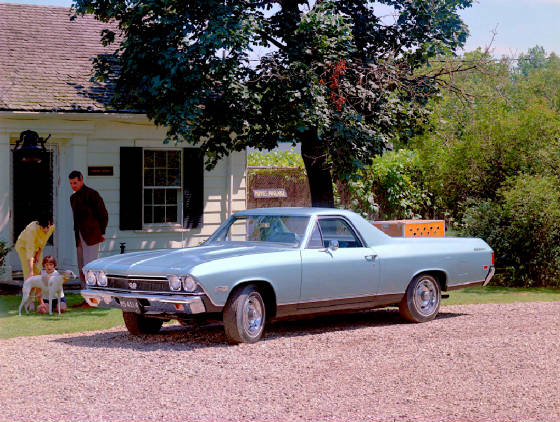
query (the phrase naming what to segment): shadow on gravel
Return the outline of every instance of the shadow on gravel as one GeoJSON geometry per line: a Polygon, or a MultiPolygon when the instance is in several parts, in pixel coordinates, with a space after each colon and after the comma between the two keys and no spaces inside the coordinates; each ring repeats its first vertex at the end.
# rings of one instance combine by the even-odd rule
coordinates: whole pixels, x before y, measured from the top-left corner
{"type": "MultiPolygon", "coordinates": [[[[182,326],[177,324],[169,325],[164,325],[160,333],[152,335],[138,336],[131,335],[125,330],[119,331],[99,332],[94,334],[60,338],[53,341],[79,347],[98,348],[127,348],[144,351],[171,350],[192,350],[210,347],[231,347],[227,340],[221,322],[202,325],[182,326]]],[[[268,324],[262,342],[280,338],[316,335],[329,332],[354,330],[366,327],[378,327],[394,325],[409,325],[399,315],[398,310],[390,308],[366,311],[347,314],[335,314],[276,321],[268,324]]],[[[462,313],[448,312],[441,312],[435,320],[458,317],[466,315],[462,313]]]]}

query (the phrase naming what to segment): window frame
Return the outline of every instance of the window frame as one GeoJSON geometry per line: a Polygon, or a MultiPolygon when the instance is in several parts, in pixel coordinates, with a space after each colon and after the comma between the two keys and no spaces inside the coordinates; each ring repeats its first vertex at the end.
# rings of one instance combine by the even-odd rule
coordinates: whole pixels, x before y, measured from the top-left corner
{"type": "MultiPolygon", "coordinates": [[[[183,228],[182,224],[184,211],[182,197],[183,197],[184,183],[183,165],[184,153],[182,149],[176,148],[142,147],[142,226],[142,230],[170,228],[176,229],[179,228],[183,228]],[[180,181],[180,187],[164,186],[145,186],[145,152],[147,151],[169,151],[178,152],[180,157],[179,163],[180,181]],[[177,219],[175,222],[151,223],[145,223],[145,189],[152,189],[179,190],[179,198],[177,206],[177,219]]],[[[153,206],[153,198],[152,200],[152,208],[153,206]]]]}

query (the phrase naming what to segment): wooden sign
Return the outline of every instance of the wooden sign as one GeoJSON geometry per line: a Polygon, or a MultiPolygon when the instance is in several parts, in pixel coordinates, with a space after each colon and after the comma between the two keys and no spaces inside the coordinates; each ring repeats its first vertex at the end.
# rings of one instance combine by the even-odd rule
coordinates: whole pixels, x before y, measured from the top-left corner
{"type": "Polygon", "coordinates": [[[113,166],[88,166],[88,176],[113,176],[113,166]]]}

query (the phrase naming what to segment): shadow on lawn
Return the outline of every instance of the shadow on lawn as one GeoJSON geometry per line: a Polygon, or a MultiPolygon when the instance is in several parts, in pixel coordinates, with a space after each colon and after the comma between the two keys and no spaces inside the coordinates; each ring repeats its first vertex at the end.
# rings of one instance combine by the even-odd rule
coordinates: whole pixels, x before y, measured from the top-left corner
{"type": "MultiPolygon", "coordinates": [[[[145,351],[170,350],[191,350],[209,347],[227,347],[232,346],[227,342],[222,323],[209,323],[201,325],[195,325],[184,327],[176,324],[170,325],[164,325],[160,333],[153,335],[135,336],[131,335],[124,329],[120,331],[99,332],[94,334],[60,338],[53,341],[80,347],[99,348],[126,348],[145,351]]],[[[330,332],[355,330],[367,327],[379,327],[397,325],[408,325],[400,316],[397,309],[392,308],[381,309],[347,314],[339,314],[301,318],[294,320],[280,320],[267,325],[263,340],[264,342],[278,338],[316,335],[330,332]]],[[[459,317],[467,314],[458,312],[441,312],[435,320],[459,317]]]]}

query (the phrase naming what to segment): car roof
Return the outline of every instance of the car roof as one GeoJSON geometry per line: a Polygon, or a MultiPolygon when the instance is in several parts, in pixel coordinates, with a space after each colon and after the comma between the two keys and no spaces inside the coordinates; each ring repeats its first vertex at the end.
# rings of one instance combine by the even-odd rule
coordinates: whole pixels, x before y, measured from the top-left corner
{"type": "Polygon", "coordinates": [[[351,211],[342,209],[332,208],[298,207],[279,207],[277,208],[259,208],[249,209],[237,212],[233,215],[238,216],[267,215],[296,216],[330,215],[345,215],[356,214],[351,211]]]}

